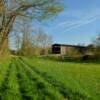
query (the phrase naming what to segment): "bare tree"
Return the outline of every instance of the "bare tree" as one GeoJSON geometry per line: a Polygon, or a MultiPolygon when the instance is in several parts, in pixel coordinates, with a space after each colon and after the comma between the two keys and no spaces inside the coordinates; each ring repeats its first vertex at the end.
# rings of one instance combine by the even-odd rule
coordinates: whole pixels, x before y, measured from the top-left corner
{"type": "Polygon", "coordinates": [[[19,34],[15,34],[15,39],[16,51],[18,52],[20,50],[21,46],[21,38],[19,34]]]}
{"type": "Polygon", "coordinates": [[[98,57],[99,57],[100,60],[100,35],[99,33],[93,42],[93,47],[94,45],[93,49],[93,53],[98,57]]]}
{"type": "Polygon", "coordinates": [[[93,42],[94,45],[100,47],[100,35],[99,33],[93,42]]]}
{"type": "Polygon", "coordinates": [[[52,17],[51,16],[56,14],[61,11],[62,11],[62,7],[58,4],[60,4],[59,1],[61,0],[0,0],[0,52],[2,52],[2,48],[6,48],[7,46],[8,40],[8,36],[11,31],[13,27],[13,25],[15,21],[18,17],[30,17],[30,18],[39,20],[44,19],[48,17],[52,17]]]}
{"type": "Polygon", "coordinates": [[[22,39],[22,42],[19,44],[21,45],[19,51],[21,55],[26,55],[24,56],[31,55],[32,55],[33,51],[33,49],[30,38],[33,31],[32,25],[31,24],[27,22],[28,23],[23,22],[23,26],[21,28],[22,35],[23,35],[21,39],[22,39]]]}
{"type": "Polygon", "coordinates": [[[47,34],[41,29],[39,29],[39,31],[32,36],[32,39],[31,39],[34,46],[41,49],[40,52],[42,54],[47,54],[50,48],[51,48],[52,42],[52,36],[47,34]]]}

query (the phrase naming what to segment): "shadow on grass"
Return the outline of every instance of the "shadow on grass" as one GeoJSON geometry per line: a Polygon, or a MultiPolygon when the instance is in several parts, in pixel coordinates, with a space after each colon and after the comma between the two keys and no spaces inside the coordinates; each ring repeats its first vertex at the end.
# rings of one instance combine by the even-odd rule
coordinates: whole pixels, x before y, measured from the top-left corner
{"type": "Polygon", "coordinates": [[[85,59],[87,60],[80,58],[77,59],[71,58],[66,57],[62,59],[63,58],[57,57],[52,57],[46,56],[44,57],[38,57],[41,59],[48,60],[56,62],[64,62],[77,63],[81,63],[82,64],[86,63],[89,64],[87,63],[92,64],[90,63],[94,64],[92,63],[96,64],[100,64],[100,59],[96,60],[98,59],[92,59],[94,60],[89,59],[85,59]]]}

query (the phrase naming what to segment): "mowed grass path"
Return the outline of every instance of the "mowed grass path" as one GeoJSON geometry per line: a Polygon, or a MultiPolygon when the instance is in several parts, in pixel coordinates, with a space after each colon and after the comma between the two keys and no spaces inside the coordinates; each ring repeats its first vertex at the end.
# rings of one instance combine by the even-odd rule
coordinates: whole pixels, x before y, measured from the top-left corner
{"type": "Polygon", "coordinates": [[[38,57],[32,58],[28,58],[16,57],[10,60],[5,63],[0,64],[0,100],[100,100],[100,68],[99,64],[85,64],[79,63],[63,62],[55,61],[47,59],[41,58],[36,58],[38,57]]]}
{"type": "MultiPolygon", "coordinates": [[[[50,77],[51,77],[51,80],[55,80],[59,82],[59,81],[65,85],[65,86],[68,90],[67,93],[68,91],[71,95],[70,89],[73,93],[72,92],[72,96],[74,92],[74,96],[76,94],[83,95],[87,97],[88,97],[88,100],[90,97],[90,100],[100,100],[100,64],[90,63],[81,63],[67,62],[63,62],[55,61],[47,59],[39,58],[31,58],[33,59],[28,60],[30,59],[23,59],[27,61],[25,62],[31,63],[29,64],[33,66],[36,70],[40,70],[37,72],[39,73],[46,78],[47,77],[48,82],[50,77]]],[[[77,100],[82,100],[80,99],[74,99],[77,100]]],[[[87,100],[86,98],[83,100],[87,100]]]]}

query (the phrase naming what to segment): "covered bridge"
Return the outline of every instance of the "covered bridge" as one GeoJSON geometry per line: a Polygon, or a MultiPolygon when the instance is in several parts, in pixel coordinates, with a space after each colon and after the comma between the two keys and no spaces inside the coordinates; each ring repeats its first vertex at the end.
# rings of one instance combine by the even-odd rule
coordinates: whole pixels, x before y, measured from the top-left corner
{"type": "Polygon", "coordinates": [[[53,54],[57,54],[66,55],[68,51],[69,51],[74,48],[75,49],[79,51],[80,53],[84,53],[85,52],[87,48],[84,46],[75,45],[71,45],[59,44],[53,44],[52,47],[52,52],[53,54]]]}

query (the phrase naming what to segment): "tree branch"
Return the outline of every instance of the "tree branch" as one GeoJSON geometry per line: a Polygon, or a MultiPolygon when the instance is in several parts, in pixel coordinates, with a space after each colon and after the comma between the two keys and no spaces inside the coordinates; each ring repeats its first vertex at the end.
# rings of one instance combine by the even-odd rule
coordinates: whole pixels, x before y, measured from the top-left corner
{"type": "Polygon", "coordinates": [[[49,2],[48,1],[48,0],[45,1],[37,3],[29,4],[22,4],[18,9],[17,7],[16,11],[24,11],[32,7],[35,7],[43,5],[49,2]]]}

